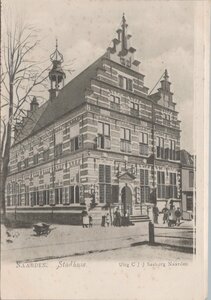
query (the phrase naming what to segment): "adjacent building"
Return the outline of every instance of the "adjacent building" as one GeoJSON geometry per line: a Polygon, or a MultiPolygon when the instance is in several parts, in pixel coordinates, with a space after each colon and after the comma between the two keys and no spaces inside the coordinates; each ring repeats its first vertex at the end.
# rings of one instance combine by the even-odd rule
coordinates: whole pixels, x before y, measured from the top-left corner
{"type": "Polygon", "coordinates": [[[132,46],[131,35],[127,33],[128,26],[123,15],[121,27],[117,31],[117,37],[113,39],[113,43],[101,57],[68,83],[64,85],[65,74],[62,69],[63,57],[56,46],[55,52],[51,55],[52,69],[49,74],[50,87],[49,92],[49,99],[41,107],[35,97],[31,103],[28,115],[21,123],[16,124],[15,131],[15,141],[12,147],[9,167],[10,171],[7,180],[7,215],[23,216],[27,218],[53,217],[62,222],[78,223],[81,212],[84,208],[92,208],[93,212],[108,207],[119,207],[124,214],[127,210],[131,217],[146,214],[146,208],[156,203],[161,210],[167,202],[173,199],[177,206],[181,206],[180,125],[167,69],[164,73],[158,89],[156,93],[150,94],[144,82],[145,76],[139,70],[140,63],[135,56],[136,49],[132,46]]]}
{"type": "Polygon", "coordinates": [[[183,213],[183,218],[186,219],[190,219],[193,217],[195,204],[194,206],[195,192],[195,180],[194,175],[195,171],[194,164],[194,156],[189,153],[185,150],[181,150],[181,177],[182,201],[181,206],[183,213]]]}

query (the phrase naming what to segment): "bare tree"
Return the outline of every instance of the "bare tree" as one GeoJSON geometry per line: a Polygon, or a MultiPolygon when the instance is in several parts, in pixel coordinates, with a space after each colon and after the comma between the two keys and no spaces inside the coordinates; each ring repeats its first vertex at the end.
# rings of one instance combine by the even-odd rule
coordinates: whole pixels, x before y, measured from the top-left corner
{"type": "Polygon", "coordinates": [[[41,68],[41,62],[33,59],[33,52],[39,43],[37,31],[36,29],[29,25],[24,25],[20,22],[16,22],[15,27],[6,26],[5,35],[3,42],[2,53],[3,51],[3,62],[1,72],[1,87],[2,91],[1,96],[2,102],[1,107],[6,113],[6,119],[1,118],[1,127],[2,131],[1,136],[0,154],[1,164],[0,190],[1,208],[4,215],[6,210],[5,203],[5,189],[6,179],[8,175],[8,168],[10,157],[10,150],[13,134],[13,128],[16,119],[18,119],[25,114],[25,107],[27,103],[36,91],[37,87],[47,89],[48,67],[44,68],[41,68]]]}

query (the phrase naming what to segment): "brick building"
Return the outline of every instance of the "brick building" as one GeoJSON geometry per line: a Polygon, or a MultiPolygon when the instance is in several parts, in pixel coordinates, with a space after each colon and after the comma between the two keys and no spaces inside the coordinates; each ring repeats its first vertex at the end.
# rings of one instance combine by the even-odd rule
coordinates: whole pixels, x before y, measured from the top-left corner
{"type": "Polygon", "coordinates": [[[98,59],[85,70],[64,86],[65,74],[62,69],[63,58],[57,47],[51,57],[52,69],[49,74],[50,85],[49,98],[40,108],[36,98],[32,100],[28,116],[20,123],[16,124],[15,131],[15,142],[11,148],[10,171],[7,181],[7,214],[11,215],[40,218],[53,216],[59,220],[72,223],[78,223],[78,218],[83,208],[92,206],[93,213],[100,210],[106,206],[114,207],[119,206],[123,213],[128,210],[131,216],[146,214],[145,208],[155,202],[161,210],[165,203],[173,199],[179,206],[181,201],[180,180],[180,124],[167,71],[166,69],[157,92],[150,95],[149,90],[144,83],[145,76],[139,72],[139,62],[135,57],[136,49],[131,46],[131,36],[127,32],[126,20],[123,15],[121,27],[117,31],[117,37],[113,39],[113,45],[98,59]]]}

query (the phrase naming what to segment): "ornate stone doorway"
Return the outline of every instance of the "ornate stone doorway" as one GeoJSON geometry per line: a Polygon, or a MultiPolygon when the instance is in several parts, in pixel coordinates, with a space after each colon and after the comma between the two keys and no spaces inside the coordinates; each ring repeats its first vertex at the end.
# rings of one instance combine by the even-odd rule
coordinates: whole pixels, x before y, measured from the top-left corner
{"type": "Polygon", "coordinates": [[[125,186],[124,186],[121,191],[122,212],[125,217],[126,212],[129,212],[129,215],[132,215],[133,211],[132,202],[132,192],[130,188],[131,187],[125,186]]]}

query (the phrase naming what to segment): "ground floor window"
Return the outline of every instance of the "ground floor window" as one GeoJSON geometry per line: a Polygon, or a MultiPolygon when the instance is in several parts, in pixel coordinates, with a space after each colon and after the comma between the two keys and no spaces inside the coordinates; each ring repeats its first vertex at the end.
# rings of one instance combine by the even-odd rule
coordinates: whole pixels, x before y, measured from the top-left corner
{"type": "Polygon", "coordinates": [[[165,178],[165,172],[158,171],[157,174],[157,186],[158,190],[157,197],[160,198],[166,198],[166,193],[165,178]]]}
{"type": "Polygon", "coordinates": [[[145,169],[140,169],[140,195],[141,203],[144,203],[149,201],[150,199],[150,195],[149,178],[149,170],[145,169]]]}
{"type": "Polygon", "coordinates": [[[100,203],[110,203],[111,201],[111,166],[107,165],[99,165],[99,199],[100,203]]]}
{"type": "Polygon", "coordinates": [[[193,211],[193,197],[188,195],[187,196],[187,211],[193,211]]]}
{"type": "Polygon", "coordinates": [[[112,185],[112,193],[111,197],[112,203],[118,203],[119,201],[119,186],[117,185],[112,185]]]}
{"type": "Polygon", "coordinates": [[[63,195],[62,190],[62,188],[56,188],[55,191],[55,204],[62,204],[63,195]]]}

